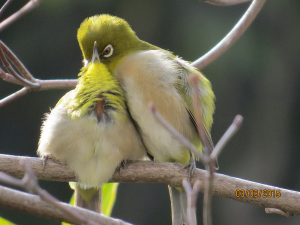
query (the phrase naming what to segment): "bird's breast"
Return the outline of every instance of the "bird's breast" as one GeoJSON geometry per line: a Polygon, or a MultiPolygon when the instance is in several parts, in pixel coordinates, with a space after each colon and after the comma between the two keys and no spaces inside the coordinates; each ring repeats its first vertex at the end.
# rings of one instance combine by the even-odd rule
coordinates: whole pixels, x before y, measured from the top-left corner
{"type": "Polygon", "coordinates": [[[174,63],[165,53],[161,51],[154,50],[141,52],[128,56],[120,65],[117,69],[115,74],[121,85],[125,91],[125,95],[128,103],[128,107],[133,119],[137,122],[141,129],[141,134],[147,148],[154,157],[159,161],[168,161],[173,160],[178,161],[187,155],[186,148],[158,123],[151,113],[149,107],[149,102],[154,102],[158,110],[169,123],[182,134],[192,141],[195,135],[195,130],[192,125],[187,111],[180,96],[174,86],[176,81],[178,72],[174,63]]]}

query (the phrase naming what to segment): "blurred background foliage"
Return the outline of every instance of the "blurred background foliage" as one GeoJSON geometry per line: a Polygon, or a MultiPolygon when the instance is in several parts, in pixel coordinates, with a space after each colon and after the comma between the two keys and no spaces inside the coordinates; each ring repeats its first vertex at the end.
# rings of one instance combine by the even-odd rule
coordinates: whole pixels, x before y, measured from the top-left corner
{"type": "MultiPolygon", "coordinates": [[[[269,0],[251,26],[232,48],[216,61],[203,70],[212,83],[216,98],[216,110],[212,132],[213,139],[216,143],[238,113],[244,116],[244,124],[238,133],[224,150],[219,159],[220,173],[299,191],[300,187],[299,145],[300,121],[300,65],[299,61],[300,55],[300,2],[293,0],[269,0]]],[[[217,7],[195,0],[133,0],[129,1],[113,0],[42,0],[39,6],[1,32],[0,39],[10,47],[36,78],[45,79],[76,78],[83,62],[76,38],[76,32],[81,22],[87,17],[97,14],[108,13],[126,19],[141,39],[173,52],[186,60],[193,61],[204,54],[226,35],[246,10],[249,4],[227,7],[217,7]]],[[[36,156],[36,152],[42,118],[67,90],[52,90],[31,93],[5,106],[0,109],[0,152],[4,154],[36,156]]],[[[120,184],[117,201],[112,215],[135,224],[153,225],[158,224],[171,224],[170,206],[167,186],[158,184],[120,184]]],[[[213,224],[299,224],[300,220],[298,216],[287,218],[277,215],[266,215],[263,208],[214,196],[213,201],[213,224]]],[[[43,219],[4,208],[0,208],[0,215],[17,224],[60,224],[57,222],[43,219]]],[[[67,183],[41,181],[41,185],[60,200],[68,202],[73,193],[67,183]]],[[[21,88],[20,87],[0,80],[0,99],[21,88]]],[[[26,0],[13,1],[1,18],[4,19],[25,4],[26,0]]],[[[202,195],[198,201],[198,223],[202,224],[202,195]]],[[[0,0],[1,6],[6,1],[0,0]]]]}

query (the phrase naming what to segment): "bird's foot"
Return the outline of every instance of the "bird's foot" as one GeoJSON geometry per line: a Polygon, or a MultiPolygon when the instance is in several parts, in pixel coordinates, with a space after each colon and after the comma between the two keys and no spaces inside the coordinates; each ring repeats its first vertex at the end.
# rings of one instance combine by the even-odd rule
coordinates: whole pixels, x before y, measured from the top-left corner
{"type": "Polygon", "coordinates": [[[120,173],[122,169],[127,169],[127,163],[130,161],[126,161],[124,159],[116,169],[116,171],[120,173]]]}
{"type": "Polygon", "coordinates": [[[43,155],[41,158],[43,162],[43,171],[45,169],[46,163],[48,159],[53,159],[53,156],[51,155],[43,155]]]}
{"type": "Polygon", "coordinates": [[[187,170],[188,170],[188,180],[190,181],[193,175],[196,168],[196,165],[194,157],[191,157],[188,164],[184,165],[182,169],[187,170]]]}

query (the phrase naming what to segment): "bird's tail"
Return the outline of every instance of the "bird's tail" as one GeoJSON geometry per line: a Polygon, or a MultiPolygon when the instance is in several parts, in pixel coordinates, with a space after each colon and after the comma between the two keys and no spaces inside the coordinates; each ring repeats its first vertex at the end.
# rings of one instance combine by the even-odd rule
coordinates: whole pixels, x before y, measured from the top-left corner
{"type": "Polygon", "coordinates": [[[170,197],[171,201],[172,219],[172,225],[188,225],[187,216],[187,197],[185,192],[183,191],[185,190],[180,190],[179,188],[168,186],[169,190],[170,197]]]}
{"type": "Polygon", "coordinates": [[[102,190],[101,188],[97,189],[95,188],[83,189],[76,185],[75,192],[75,206],[81,207],[87,209],[100,213],[102,213],[101,204],[102,190]]]}

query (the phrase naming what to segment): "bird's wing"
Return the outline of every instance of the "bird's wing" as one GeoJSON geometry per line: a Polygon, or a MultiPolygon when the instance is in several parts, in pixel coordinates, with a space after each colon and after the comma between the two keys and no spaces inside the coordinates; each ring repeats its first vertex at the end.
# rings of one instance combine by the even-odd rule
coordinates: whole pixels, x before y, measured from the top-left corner
{"type": "MultiPolygon", "coordinates": [[[[214,149],[214,145],[209,131],[212,124],[212,116],[214,109],[214,95],[211,88],[209,81],[203,76],[204,82],[200,80],[199,83],[199,95],[202,115],[202,124],[204,133],[205,143],[202,143],[203,146],[203,150],[206,154],[210,154],[214,149]],[[206,94],[202,95],[203,91],[206,94]]],[[[180,95],[183,101],[184,105],[190,116],[190,119],[198,132],[198,126],[196,121],[194,108],[193,101],[193,93],[191,85],[187,81],[188,76],[195,73],[200,73],[184,61],[176,57],[176,61],[179,68],[178,79],[179,82],[174,85],[180,95]]],[[[216,162],[216,168],[219,166],[216,162]]]]}

